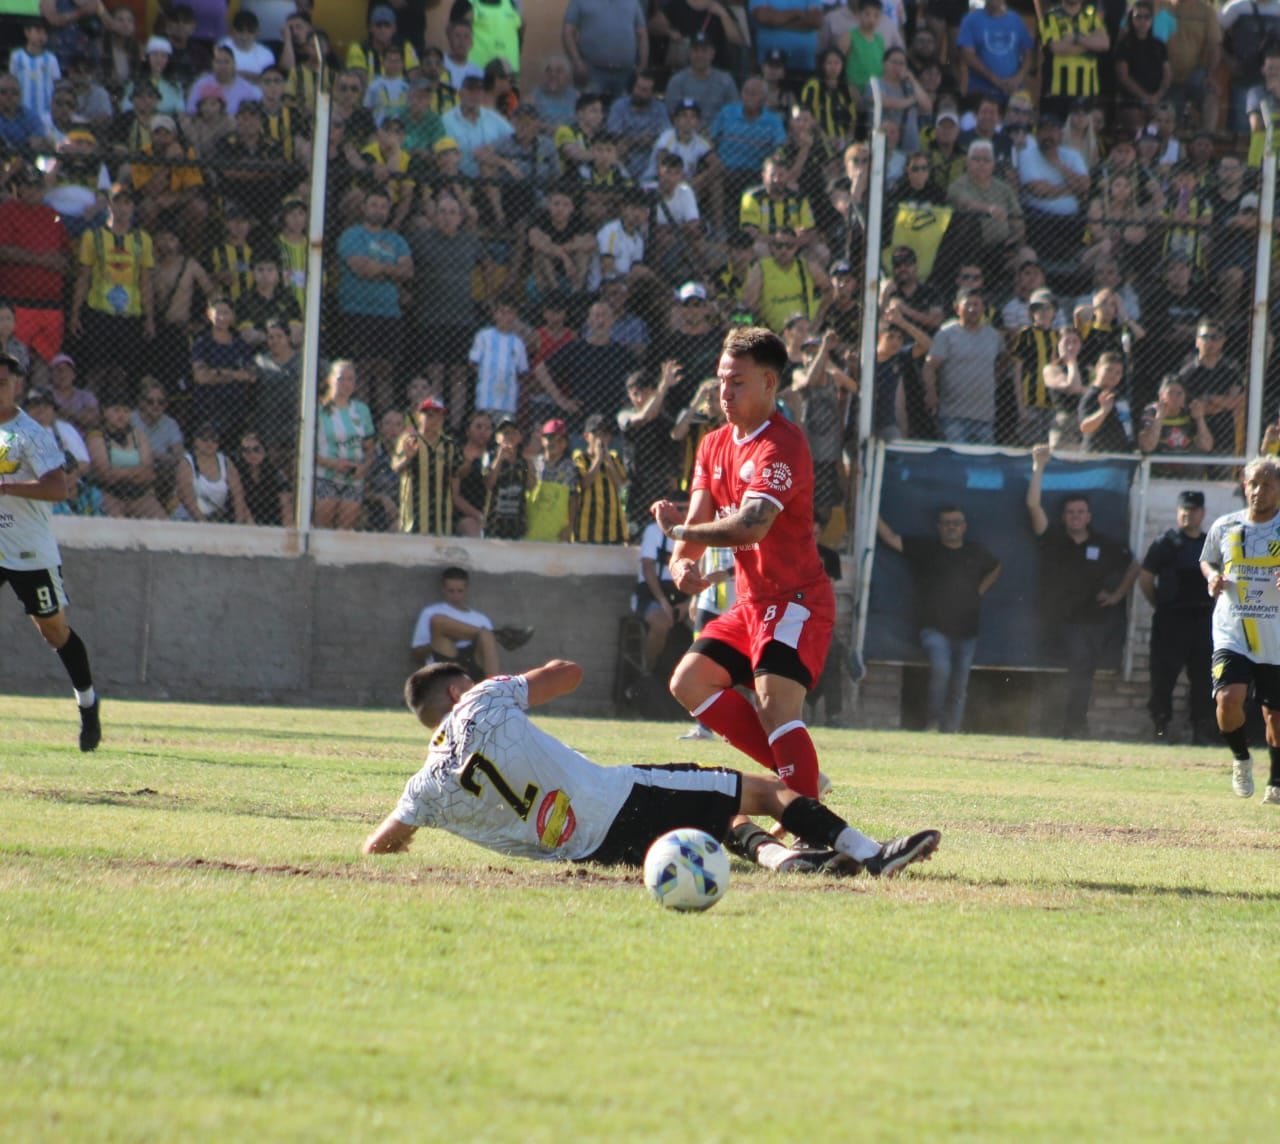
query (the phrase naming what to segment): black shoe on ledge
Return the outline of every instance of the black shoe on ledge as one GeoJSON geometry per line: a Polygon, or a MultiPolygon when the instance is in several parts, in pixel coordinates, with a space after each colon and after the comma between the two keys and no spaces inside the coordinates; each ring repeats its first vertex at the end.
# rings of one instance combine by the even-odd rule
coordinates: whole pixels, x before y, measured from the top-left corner
{"type": "Polygon", "coordinates": [[[101,740],[102,735],[99,714],[100,701],[96,697],[94,703],[89,707],[79,707],[81,722],[79,741],[79,747],[82,752],[91,752],[97,748],[101,740]]]}
{"type": "Polygon", "coordinates": [[[531,627],[515,627],[509,626],[495,629],[494,636],[497,643],[504,649],[510,651],[515,650],[525,645],[533,636],[535,629],[531,627]]]}

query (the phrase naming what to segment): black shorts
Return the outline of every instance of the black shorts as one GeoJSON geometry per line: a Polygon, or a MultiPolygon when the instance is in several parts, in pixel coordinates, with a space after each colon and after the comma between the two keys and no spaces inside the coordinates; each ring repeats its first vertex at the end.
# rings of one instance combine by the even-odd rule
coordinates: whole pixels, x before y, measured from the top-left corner
{"type": "Polygon", "coordinates": [[[0,567],[0,585],[8,583],[23,605],[27,616],[46,617],[55,615],[68,604],[60,567],[53,569],[19,570],[0,567]]]}
{"type": "Polygon", "coordinates": [[[414,347],[415,357],[426,365],[436,365],[451,366],[468,364],[470,351],[475,335],[475,327],[463,324],[447,325],[421,325],[418,329],[414,347]]]}
{"type": "Polygon", "coordinates": [[[343,314],[342,319],[343,345],[346,356],[356,361],[382,359],[397,364],[400,358],[402,321],[398,318],[363,315],[343,314]]]}
{"type": "Polygon", "coordinates": [[[1252,684],[1254,695],[1260,705],[1271,710],[1280,711],[1280,665],[1256,662],[1237,652],[1226,650],[1215,650],[1212,659],[1213,690],[1215,694],[1229,686],[1252,684]]]}
{"type": "Polygon", "coordinates": [[[149,344],[143,339],[144,322],[142,317],[110,315],[86,305],[82,314],[83,333],[77,342],[76,355],[81,373],[117,368],[121,376],[130,380],[136,377],[142,351],[149,344]]]}
{"type": "Polygon", "coordinates": [[[701,636],[690,645],[689,654],[702,654],[726,670],[733,685],[754,691],[754,678],[763,675],[776,675],[799,683],[810,691],[815,682],[811,672],[802,661],[796,649],[777,640],[772,640],[764,646],[759,662],[753,666],[748,656],[724,641],[713,637],[701,636]]]}
{"type": "Polygon", "coordinates": [[[702,830],[722,842],[741,803],[742,774],[727,768],[704,768],[691,763],[635,766],[647,781],[637,781],[600,846],[582,861],[606,865],[642,866],[646,853],[654,841],[671,830],[688,827],[702,830]]]}

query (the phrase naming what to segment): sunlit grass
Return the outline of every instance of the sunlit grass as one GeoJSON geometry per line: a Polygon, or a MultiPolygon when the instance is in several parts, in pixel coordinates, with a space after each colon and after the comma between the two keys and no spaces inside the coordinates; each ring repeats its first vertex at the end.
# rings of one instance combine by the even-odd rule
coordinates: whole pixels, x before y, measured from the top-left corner
{"type": "MultiPolygon", "coordinates": [[[[103,750],[80,756],[71,701],[0,699],[5,748],[0,783],[0,1122],[5,1140],[279,1139],[622,1140],[968,1139],[972,1140],[1268,1140],[1278,1111],[1264,1069],[1279,1027],[1272,983],[1280,956],[1280,809],[1233,798],[1223,752],[1010,739],[816,731],[824,769],[837,781],[831,805],[879,837],[930,824],[945,831],[937,858],[892,884],[778,877],[737,864],[727,899],[705,916],[664,915],[646,897],[635,874],[512,861],[430,832],[404,857],[364,859],[359,842],[392,805],[424,753],[424,736],[404,713],[108,703],[103,750]]],[[[679,726],[545,718],[544,726],[601,762],[739,762],[724,744],[676,742],[679,726]]]]}

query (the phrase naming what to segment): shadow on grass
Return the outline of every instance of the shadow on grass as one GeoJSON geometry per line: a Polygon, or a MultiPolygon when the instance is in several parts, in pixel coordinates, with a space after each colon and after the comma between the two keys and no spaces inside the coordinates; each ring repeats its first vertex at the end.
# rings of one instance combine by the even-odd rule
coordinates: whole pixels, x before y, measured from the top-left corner
{"type": "MultiPolygon", "coordinates": [[[[1020,882],[1004,878],[978,879],[957,874],[931,871],[927,882],[947,884],[954,888],[978,891],[1004,889],[1031,893],[1048,890],[1059,894],[1074,892],[1132,897],[1175,898],[1187,900],[1258,902],[1280,902],[1280,891],[1259,891],[1214,889],[1198,886],[1177,886],[1083,880],[1066,880],[1049,884],[1030,881],[1020,882]]],[[[1071,903],[1056,902],[1043,908],[1059,910],[1075,908],[1071,903]]],[[[929,884],[922,879],[921,886],[929,884]]]]}
{"type": "Polygon", "coordinates": [[[367,816],[358,812],[341,812],[332,810],[305,812],[235,804],[217,804],[190,797],[163,794],[151,788],[143,788],[133,791],[106,790],[100,791],[82,791],[51,789],[32,789],[21,792],[28,797],[68,804],[92,806],[96,805],[123,806],[170,811],[192,811],[305,822],[368,822],[367,816]]]}
{"type": "Polygon", "coordinates": [[[1280,891],[1246,891],[1216,890],[1203,887],[1146,885],[1116,882],[1068,881],[1063,883],[1064,888],[1126,896],[1170,897],[1191,900],[1230,900],[1268,902],[1280,902],[1280,891]]]}

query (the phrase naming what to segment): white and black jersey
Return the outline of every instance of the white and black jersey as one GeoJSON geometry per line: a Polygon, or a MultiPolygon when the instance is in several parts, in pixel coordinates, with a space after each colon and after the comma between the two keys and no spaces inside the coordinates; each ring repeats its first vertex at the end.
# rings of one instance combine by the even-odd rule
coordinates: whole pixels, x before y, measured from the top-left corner
{"type": "Polygon", "coordinates": [[[490,678],[465,693],[434,734],[425,765],[407,784],[394,816],[406,825],[440,828],[496,851],[520,857],[571,861],[585,857],[598,848],[631,791],[635,777],[630,767],[602,768],[535,726],[527,717],[528,685],[523,676],[490,678]]]}
{"type": "Polygon", "coordinates": [[[468,691],[435,731],[425,765],[408,783],[393,816],[407,826],[439,828],[501,853],[533,859],[639,865],[651,841],[671,829],[690,825],[723,839],[739,803],[742,777],[735,771],[691,765],[601,767],[533,725],[526,715],[529,685],[523,676],[490,678],[468,691]]]}
{"type": "MultiPolygon", "coordinates": [[[[20,571],[58,568],[61,561],[58,547],[51,525],[51,504],[45,501],[6,496],[0,498],[0,567],[20,571]]],[[[52,470],[62,468],[65,461],[63,451],[53,434],[20,409],[15,417],[0,425],[0,477],[14,481],[35,481],[52,470]]]]}

